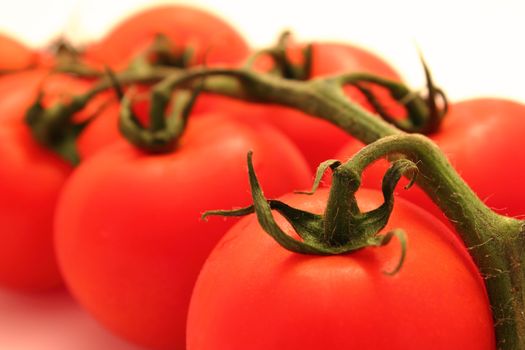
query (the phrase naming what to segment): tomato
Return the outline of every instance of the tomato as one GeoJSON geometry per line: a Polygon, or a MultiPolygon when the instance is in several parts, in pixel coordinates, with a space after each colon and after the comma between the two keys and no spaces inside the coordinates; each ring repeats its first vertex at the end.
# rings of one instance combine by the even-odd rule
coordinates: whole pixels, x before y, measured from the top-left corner
{"type": "MultiPolygon", "coordinates": [[[[398,199],[385,231],[397,228],[405,229],[407,237],[407,253],[405,263],[394,276],[383,273],[397,266],[401,247],[393,242],[386,246],[377,248],[366,248],[350,254],[327,256],[302,255],[290,252],[280,246],[261,228],[253,214],[237,223],[219,242],[203,266],[194,290],[189,311],[186,349],[191,350],[224,349],[232,350],[301,349],[390,349],[394,350],[427,349],[495,349],[495,341],[492,319],[487,296],[480,276],[464,247],[441,222],[409,202],[398,199]]],[[[321,189],[314,196],[288,195],[281,200],[290,205],[313,212],[322,213],[328,197],[327,189],[321,189]]],[[[357,197],[361,209],[365,211],[375,208],[382,202],[381,192],[361,189],[357,197]]],[[[275,219],[289,235],[295,235],[290,225],[280,216],[275,219]]]]}
{"type": "MultiPolygon", "coordinates": [[[[3,95],[4,99],[0,103],[0,134],[3,140],[0,146],[0,229],[0,285],[14,289],[41,290],[52,288],[62,284],[54,252],[52,224],[57,197],[65,180],[72,171],[72,166],[67,163],[35,140],[24,120],[25,112],[35,100],[41,87],[45,93],[44,105],[48,106],[61,100],[68,99],[64,92],[76,94],[87,91],[91,86],[91,82],[79,80],[65,75],[50,75],[46,70],[17,73],[19,79],[10,92],[3,95]]],[[[80,143],[83,154],[91,154],[104,143],[113,142],[115,137],[106,132],[88,128],[80,143]]],[[[102,101],[96,99],[74,117],[81,120],[94,113],[102,101]]],[[[116,124],[111,130],[117,130],[116,124]]]]}
{"type": "MultiPolygon", "coordinates": [[[[460,175],[486,204],[498,213],[514,217],[525,215],[525,188],[522,183],[522,175],[525,170],[525,153],[520,151],[523,147],[523,135],[525,131],[525,105],[513,101],[496,98],[476,98],[453,103],[438,132],[429,136],[438,144],[460,175]]],[[[408,191],[401,190],[399,194],[433,213],[438,217],[448,222],[443,213],[422,190],[415,186],[408,191]]],[[[386,161],[380,160],[364,171],[363,186],[380,188],[381,178],[388,166],[386,161]]],[[[356,152],[360,146],[354,143],[346,145],[335,157],[339,159],[346,159],[356,152]]]]}
{"type": "Polygon", "coordinates": [[[26,69],[38,63],[38,57],[37,53],[14,39],[0,33],[0,48],[2,53],[0,56],[0,71],[9,71],[26,69]]]}
{"type": "Polygon", "coordinates": [[[176,49],[191,49],[194,63],[202,63],[205,57],[206,64],[227,63],[237,63],[248,55],[249,49],[243,38],[237,33],[235,29],[221,19],[205,11],[181,5],[163,5],[144,10],[126,19],[115,27],[100,41],[86,48],[85,56],[86,60],[106,64],[117,69],[124,68],[130,60],[146,50],[152,43],[156,34],[164,34],[175,45],[176,49]]]}
{"type": "Polygon", "coordinates": [[[59,192],[72,167],[52,153],[35,142],[26,126],[18,123],[0,123],[0,194],[0,264],[0,285],[11,288],[29,290],[41,290],[55,287],[62,282],[54,254],[52,220],[55,206],[59,192]]]}
{"type": "MultiPolygon", "coordinates": [[[[343,145],[351,140],[350,136],[345,132],[327,121],[312,117],[295,110],[276,106],[265,108],[264,118],[281,130],[296,144],[306,157],[312,169],[316,169],[321,162],[333,156],[343,145]]],[[[312,50],[312,65],[310,77],[311,78],[343,73],[355,73],[360,72],[369,73],[397,81],[401,80],[396,71],[380,58],[372,53],[358,47],[346,44],[324,43],[314,43],[312,50]]],[[[344,88],[348,97],[371,111],[373,109],[362,94],[354,87],[344,88]]],[[[392,109],[395,104],[386,91],[376,86],[371,88],[386,109],[392,109]]]]}
{"type": "Polygon", "coordinates": [[[120,113],[120,103],[113,101],[106,106],[102,107],[100,111],[79,136],[76,143],[81,160],[84,160],[92,156],[105,147],[117,141],[123,139],[118,129],[118,120],[120,113]]]}
{"type": "Polygon", "coordinates": [[[285,137],[265,123],[255,120],[247,122],[242,118],[216,114],[191,119],[177,149],[173,153],[152,155],[144,153],[122,141],[106,148],[80,165],[65,187],[58,205],[55,221],[56,249],[61,270],[68,286],[78,301],[102,323],[121,336],[153,349],[184,349],[187,310],[193,285],[202,264],[214,245],[233,222],[220,219],[212,219],[207,223],[200,220],[200,215],[208,208],[228,208],[236,204],[246,204],[250,201],[245,161],[247,150],[252,149],[258,154],[258,161],[255,165],[269,193],[275,195],[294,189],[306,188],[311,180],[311,173],[299,152],[285,137]]]}
{"type": "Polygon", "coordinates": [[[38,93],[44,82],[49,75],[48,69],[36,69],[7,75],[0,78],[0,93],[2,93],[2,97],[0,100],[0,122],[13,121],[22,122],[27,109],[37,100],[38,93]]]}

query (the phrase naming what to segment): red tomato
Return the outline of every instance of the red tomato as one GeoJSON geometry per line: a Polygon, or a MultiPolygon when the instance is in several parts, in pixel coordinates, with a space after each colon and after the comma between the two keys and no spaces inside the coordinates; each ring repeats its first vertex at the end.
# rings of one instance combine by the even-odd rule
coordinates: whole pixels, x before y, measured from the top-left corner
{"type": "MultiPolygon", "coordinates": [[[[525,170],[525,152],[523,152],[523,135],[525,131],[525,105],[508,100],[493,98],[479,98],[453,103],[438,133],[429,136],[437,143],[461,176],[486,204],[498,213],[515,217],[525,215],[525,188],[522,183],[522,175],[525,170]]],[[[442,212],[421,189],[415,186],[408,191],[401,190],[399,194],[431,212],[448,223],[442,212]]],[[[362,186],[380,188],[381,179],[388,166],[387,161],[381,160],[369,167],[364,174],[362,186]]],[[[353,143],[346,146],[336,155],[336,159],[347,159],[363,146],[353,143]]]]}
{"type": "Polygon", "coordinates": [[[53,244],[52,219],[59,191],[72,169],[67,163],[35,142],[26,126],[18,123],[0,123],[0,194],[0,284],[10,288],[30,290],[41,290],[57,286],[62,282],[56,262],[53,244]]]}
{"type": "MultiPolygon", "coordinates": [[[[44,79],[48,72],[36,70],[16,74],[20,76],[12,91],[3,95],[4,99],[0,103],[0,134],[2,141],[0,149],[0,234],[0,285],[16,289],[41,290],[57,286],[62,282],[56,261],[53,244],[52,224],[56,201],[62,185],[72,170],[71,166],[43,146],[36,142],[24,120],[25,113],[36,97],[41,86],[45,92],[44,106],[69,97],[62,94],[78,94],[90,88],[91,83],[63,75],[53,75],[44,79]]],[[[114,141],[106,131],[102,132],[88,127],[81,143],[82,153],[91,154],[101,143],[114,141]],[[99,137],[95,142],[88,140],[97,136],[99,137]]],[[[78,119],[84,119],[94,112],[101,99],[96,99],[74,117],[78,119]]]]}
{"type": "Polygon", "coordinates": [[[77,138],[77,146],[81,161],[84,160],[92,156],[105,147],[123,138],[118,128],[118,120],[120,113],[120,103],[113,101],[103,108],[77,138]]]}
{"type": "MultiPolygon", "coordinates": [[[[408,243],[406,259],[400,271],[392,277],[384,273],[397,265],[401,248],[394,242],[379,248],[366,248],[351,254],[324,257],[292,253],[281,247],[266,233],[262,230],[253,215],[242,220],[229,231],[217,245],[205,263],[194,289],[188,319],[187,350],[227,349],[232,350],[300,349],[305,350],[332,349],[385,349],[398,350],[443,349],[460,350],[465,349],[492,350],[496,347],[490,308],[482,280],[464,247],[443,224],[421,209],[399,198],[394,206],[394,210],[385,231],[397,228],[405,229],[408,243]]],[[[323,188],[313,196],[289,195],[282,200],[287,204],[317,213],[323,212],[329,192],[323,188]]],[[[382,196],[378,191],[364,190],[356,196],[362,210],[370,210],[381,204],[382,196]]],[[[290,225],[279,216],[275,219],[288,234],[295,235],[290,225]]]]}
{"type": "Polygon", "coordinates": [[[0,71],[8,71],[25,69],[37,64],[38,60],[38,56],[36,52],[27,47],[21,43],[5,35],[0,34],[0,47],[1,51],[0,60],[0,71]]]}
{"type": "Polygon", "coordinates": [[[87,48],[85,54],[85,59],[105,64],[115,68],[125,68],[131,59],[148,48],[157,34],[163,34],[169,38],[177,49],[191,48],[193,52],[193,62],[202,64],[204,57],[207,64],[226,63],[237,63],[248,55],[249,49],[243,38],[237,33],[235,29],[221,19],[205,11],[181,5],[166,5],[151,8],[140,12],[128,18],[119,24],[99,42],[87,48]]]}
{"type": "Polygon", "coordinates": [[[31,70],[23,71],[5,75],[0,77],[0,111],[1,109],[0,120],[4,119],[7,114],[13,114],[10,109],[12,105],[18,107],[20,111],[36,99],[36,93],[43,80],[49,75],[49,70],[45,69],[33,69],[31,70]],[[14,97],[12,96],[31,96],[32,100],[28,97],[27,97],[21,102],[19,97],[14,97]]]}
{"type": "MultiPolygon", "coordinates": [[[[312,169],[316,169],[321,162],[333,156],[343,145],[351,140],[350,136],[341,129],[326,121],[306,115],[298,111],[277,106],[273,107],[266,107],[264,117],[290,137],[306,157],[312,169]]],[[[360,72],[369,73],[398,81],[400,77],[393,68],[376,55],[357,47],[345,44],[321,43],[314,43],[313,48],[311,78],[343,73],[355,73],[360,72]]],[[[347,87],[345,91],[347,95],[351,99],[373,112],[373,109],[361,93],[355,87],[347,87]]],[[[372,90],[387,109],[392,109],[394,104],[386,91],[375,86],[372,90]]]]}
{"type": "Polygon", "coordinates": [[[244,122],[239,118],[217,114],[191,119],[178,148],[172,153],[160,155],[146,155],[123,141],[105,149],[79,166],[64,189],[57,210],[56,221],[56,249],[61,268],[68,286],[79,302],[101,322],[121,336],[154,349],[184,349],[187,308],[194,282],[204,260],[215,244],[232,222],[221,219],[214,219],[207,223],[200,220],[200,215],[209,208],[228,208],[236,204],[249,204],[249,193],[245,161],[247,150],[252,149],[258,154],[256,167],[269,194],[275,195],[309,186],[311,174],[299,151],[280,133],[264,123],[256,120],[244,122]]]}

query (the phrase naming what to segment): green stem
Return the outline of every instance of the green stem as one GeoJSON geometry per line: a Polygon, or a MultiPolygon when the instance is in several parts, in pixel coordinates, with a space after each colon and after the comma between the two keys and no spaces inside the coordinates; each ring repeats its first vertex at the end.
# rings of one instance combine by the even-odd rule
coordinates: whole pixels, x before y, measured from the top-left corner
{"type": "MultiPolygon", "coordinates": [[[[387,136],[397,137],[396,141],[383,149],[383,153],[399,152],[416,161],[421,174],[417,179],[417,183],[439,206],[455,226],[465,243],[484,277],[493,311],[498,348],[508,350],[525,349],[525,261],[525,221],[509,218],[492,212],[463,181],[438,148],[429,139],[419,135],[408,135],[348,100],[341,89],[341,81],[349,78],[338,77],[299,82],[242,70],[214,69],[195,69],[174,78],[168,78],[172,83],[175,79],[179,86],[191,86],[196,79],[206,76],[205,90],[216,93],[255,102],[279,104],[297,109],[335,124],[364,143],[368,144],[387,136]]],[[[380,148],[384,141],[380,141],[375,147],[380,148]]]]}
{"type": "Polygon", "coordinates": [[[184,74],[179,74],[166,78],[166,83],[173,87],[191,87],[198,78],[206,77],[204,90],[210,92],[258,103],[278,104],[300,110],[310,115],[324,119],[338,126],[363,142],[370,143],[382,137],[394,134],[402,133],[402,131],[367,111],[361,107],[348,101],[341,88],[340,78],[317,79],[308,81],[299,81],[284,79],[271,75],[258,74],[247,70],[223,69],[201,69],[190,69],[184,74]]]}
{"type": "Polygon", "coordinates": [[[77,62],[72,63],[61,63],[52,69],[55,72],[68,74],[83,78],[101,78],[104,76],[104,72],[95,69],[87,65],[77,62]]]}
{"type": "Polygon", "coordinates": [[[352,218],[360,213],[357,204],[355,193],[360,185],[357,180],[361,177],[354,172],[351,172],[348,168],[340,166],[334,170],[333,180],[325,212],[324,231],[324,235],[323,240],[332,245],[342,245],[353,238],[348,235],[358,231],[353,229],[354,221],[352,218]]]}
{"type": "Polygon", "coordinates": [[[119,126],[122,133],[128,141],[143,151],[153,153],[167,153],[174,150],[186,128],[188,118],[200,92],[202,90],[204,78],[202,78],[200,84],[195,87],[191,93],[184,91],[178,93],[173,101],[171,114],[166,117],[165,114],[172,95],[171,82],[167,80],[160,83],[153,88],[151,101],[150,120],[148,127],[146,128],[139,122],[131,107],[131,100],[126,96],[123,100],[121,110],[121,115],[119,121],[119,126]]]}

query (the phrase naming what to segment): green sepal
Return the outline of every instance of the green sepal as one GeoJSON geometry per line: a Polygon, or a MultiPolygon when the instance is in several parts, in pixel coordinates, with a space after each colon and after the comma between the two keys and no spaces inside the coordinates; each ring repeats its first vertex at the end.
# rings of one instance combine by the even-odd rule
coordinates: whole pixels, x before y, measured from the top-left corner
{"type": "Polygon", "coordinates": [[[302,52],[303,62],[296,64],[290,61],[286,51],[289,44],[289,40],[291,36],[291,32],[285,30],[280,36],[277,44],[274,48],[263,50],[273,58],[276,67],[273,71],[273,73],[277,74],[286,79],[305,81],[310,79],[312,66],[313,48],[313,44],[308,44],[301,50],[302,52]]]}
{"type": "MultiPolygon", "coordinates": [[[[322,216],[298,209],[290,206],[278,200],[266,200],[271,210],[276,210],[287,219],[300,237],[305,240],[313,240],[316,235],[316,233],[322,230],[322,216]]],[[[254,204],[247,207],[230,210],[210,210],[202,214],[201,219],[206,220],[209,215],[216,215],[229,217],[240,216],[244,216],[255,213],[255,208],[254,204]]]]}
{"type": "MultiPolygon", "coordinates": [[[[403,262],[406,250],[406,240],[401,230],[395,230],[382,235],[377,234],[386,224],[393,206],[393,192],[397,183],[402,175],[409,171],[413,171],[415,166],[412,162],[402,159],[394,162],[385,175],[383,182],[383,194],[386,201],[381,206],[369,212],[363,213],[346,213],[351,216],[348,229],[355,232],[349,232],[348,239],[344,244],[336,245],[324,239],[326,226],[324,215],[315,214],[292,207],[280,201],[266,199],[256,176],[252,160],[252,152],[249,152],[247,158],[250,183],[253,202],[252,206],[230,210],[217,210],[205,212],[202,217],[205,218],[210,215],[233,216],[242,216],[255,213],[258,221],[261,226],[275,241],[288,250],[303,254],[329,255],[349,253],[369,246],[382,246],[388,244],[394,236],[400,240],[402,249],[400,261],[392,272],[384,272],[390,274],[397,273],[403,262]],[[290,223],[301,240],[295,238],[285,233],[276,222],[271,211],[276,210],[290,223]]],[[[339,163],[332,160],[322,163],[318,172],[322,173],[329,167],[339,163]]]]}
{"type": "Polygon", "coordinates": [[[316,171],[314,182],[310,191],[294,191],[295,193],[300,194],[313,195],[318,188],[321,182],[324,175],[329,168],[333,170],[334,169],[338,167],[341,163],[339,160],[326,160],[319,165],[316,171]]]}
{"type": "Polygon", "coordinates": [[[397,184],[403,175],[410,173],[410,181],[405,188],[410,188],[415,181],[417,173],[417,166],[410,160],[402,158],[397,160],[392,163],[383,177],[382,186],[382,190],[384,201],[379,207],[363,214],[360,220],[360,226],[365,227],[368,232],[365,236],[370,236],[372,232],[378,232],[386,226],[394,205],[394,192],[397,184]]]}
{"type": "MultiPolygon", "coordinates": [[[[324,255],[331,254],[329,250],[313,241],[308,240],[300,241],[286,234],[278,225],[273,217],[270,205],[264,196],[253,167],[252,158],[252,154],[251,150],[248,154],[248,168],[251,191],[255,213],[259,223],[263,229],[275,239],[280,245],[293,252],[305,254],[315,254],[324,255]]],[[[295,227],[300,226],[297,224],[291,224],[295,227]]]]}
{"type": "Polygon", "coordinates": [[[74,166],[80,164],[80,157],[76,143],[78,137],[85,127],[92,121],[94,117],[88,119],[82,122],[75,122],[72,120],[74,114],[84,108],[90,99],[87,95],[75,96],[70,103],[66,104],[58,103],[47,109],[42,106],[43,93],[40,92],[35,101],[26,112],[25,121],[29,127],[34,138],[37,142],[54,152],[67,162],[74,166]]]}
{"type": "Polygon", "coordinates": [[[119,122],[119,128],[124,137],[132,144],[144,151],[151,153],[169,153],[175,149],[179,140],[186,129],[187,122],[193,107],[204,85],[204,79],[199,83],[191,93],[184,91],[178,92],[176,97],[173,101],[172,109],[172,113],[165,118],[165,113],[166,107],[170,100],[171,94],[166,91],[154,90],[150,115],[150,121],[149,125],[143,125],[133,111],[132,106],[132,98],[130,93],[125,94],[121,102],[121,106],[119,122]]]}
{"type": "Polygon", "coordinates": [[[429,113],[429,117],[426,124],[422,128],[420,132],[428,135],[437,132],[441,124],[444,117],[448,111],[448,101],[444,92],[444,91],[435,85],[429,68],[421,52],[419,52],[419,57],[423,67],[427,86],[427,93],[426,102],[429,113]],[[440,108],[437,103],[437,99],[441,99],[444,105],[440,108]]]}
{"type": "Polygon", "coordinates": [[[163,153],[171,151],[174,147],[174,140],[166,129],[155,131],[151,131],[143,126],[133,111],[132,106],[132,99],[129,93],[123,97],[121,103],[119,125],[119,129],[124,137],[133,145],[141,149],[151,153],[163,153]]]}
{"type": "Polygon", "coordinates": [[[401,268],[405,260],[407,248],[407,241],[405,232],[401,229],[396,229],[391,231],[390,231],[383,235],[378,235],[371,237],[368,242],[370,246],[374,246],[381,247],[387,245],[392,239],[394,237],[398,238],[401,247],[401,251],[400,256],[398,262],[394,268],[390,271],[382,271],[386,274],[391,276],[397,274],[401,268]]]}
{"type": "Polygon", "coordinates": [[[352,73],[340,79],[343,84],[349,84],[357,88],[363,95],[374,109],[376,113],[386,121],[400,129],[407,132],[420,132],[430,117],[430,113],[427,101],[419,93],[412,91],[404,84],[377,76],[364,73],[352,73]],[[401,119],[397,116],[392,115],[384,107],[369,87],[369,85],[385,88],[393,99],[399,103],[406,110],[406,119],[401,119]]]}
{"type": "Polygon", "coordinates": [[[175,45],[170,38],[163,34],[158,33],[155,37],[151,45],[142,53],[132,59],[127,69],[129,71],[146,74],[154,70],[155,67],[171,67],[183,69],[187,69],[192,64],[192,60],[194,60],[195,52],[194,48],[190,46],[182,48],[175,45]]]}
{"type": "Polygon", "coordinates": [[[342,85],[351,85],[357,88],[367,100],[377,114],[381,116],[384,120],[404,131],[414,133],[430,134],[436,132],[439,128],[445,115],[448,111],[448,102],[445,93],[438,87],[434,83],[429,69],[420,52],[420,58],[426,79],[427,91],[426,95],[416,91],[412,91],[402,83],[366,73],[350,73],[335,79],[342,85]],[[400,116],[393,116],[378,99],[369,86],[378,86],[387,90],[392,98],[404,108],[406,112],[406,118],[401,119],[400,116]],[[444,105],[439,107],[437,102],[440,98],[444,105]]]}

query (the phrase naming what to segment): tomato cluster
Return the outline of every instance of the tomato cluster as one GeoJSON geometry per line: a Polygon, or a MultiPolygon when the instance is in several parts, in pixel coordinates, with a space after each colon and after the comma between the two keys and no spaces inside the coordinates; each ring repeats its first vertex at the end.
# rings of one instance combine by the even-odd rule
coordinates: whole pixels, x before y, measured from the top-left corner
{"type": "MultiPolygon", "coordinates": [[[[248,60],[254,52],[235,28],[210,13],[189,7],[169,5],[143,11],[117,25],[104,38],[78,52],[64,54],[33,50],[0,35],[0,194],[0,286],[11,289],[37,291],[64,285],[82,306],[111,331],[131,341],[153,349],[415,349],[495,349],[492,315],[481,275],[439,208],[418,187],[402,192],[386,228],[401,227],[407,232],[407,257],[401,270],[393,276],[382,273],[397,260],[400,251],[393,245],[334,256],[307,256],[287,251],[261,229],[253,216],[242,219],[199,218],[205,210],[250,205],[251,199],[245,159],[247,152],[254,151],[254,168],[267,196],[271,198],[310,187],[316,167],[325,159],[347,159],[363,146],[334,124],[282,106],[241,102],[227,97],[202,93],[180,113],[187,125],[166,148],[155,147],[157,130],[172,121],[152,118],[156,109],[152,82],[136,79],[135,85],[119,85],[119,78],[154,69],[183,70],[206,66],[233,69],[251,69],[261,74],[279,74],[288,79],[308,80],[343,73],[365,73],[400,84],[403,78],[387,62],[365,49],[348,44],[321,42],[310,46],[287,42],[283,62],[248,60]],[[118,128],[125,113],[153,148],[139,146],[118,128]],[[283,67],[300,67],[298,76],[283,67]],[[96,93],[102,81],[109,85],[96,93]]],[[[501,99],[477,99],[453,102],[439,130],[429,136],[439,145],[463,178],[490,207],[511,217],[525,214],[525,188],[521,183],[525,152],[511,154],[509,149],[519,149],[525,125],[525,105],[501,99]]],[[[398,119],[407,117],[401,102],[383,86],[345,86],[346,98],[379,118],[378,104],[398,119]]],[[[362,185],[371,188],[360,192],[357,198],[360,208],[369,211],[380,204],[380,182],[388,163],[380,160],[365,171],[362,185]]],[[[328,200],[328,190],[320,189],[313,197],[290,193],[282,200],[305,210],[321,213],[328,200]]],[[[277,222],[291,236],[297,236],[292,227],[280,217],[277,222]]],[[[160,111],[173,116],[180,106],[176,104],[160,111]]],[[[170,92],[173,101],[180,94],[170,92]]]]}

